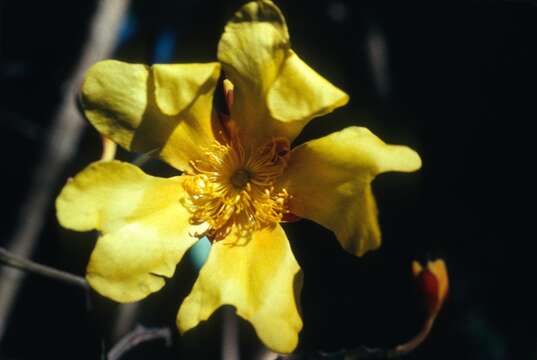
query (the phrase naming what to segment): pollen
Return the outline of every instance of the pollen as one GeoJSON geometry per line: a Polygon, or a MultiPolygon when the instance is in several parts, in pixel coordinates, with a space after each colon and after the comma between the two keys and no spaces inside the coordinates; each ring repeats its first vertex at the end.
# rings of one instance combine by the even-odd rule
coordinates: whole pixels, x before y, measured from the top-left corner
{"type": "Polygon", "coordinates": [[[204,153],[204,158],[189,162],[192,170],[187,172],[184,187],[189,196],[186,205],[191,213],[190,223],[194,225],[208,224],[208,228],[203,234],[194,234],[199,237],[206,236],[212,241],[222,240],[230,234],[235,231],[240,238],[246,238],[253,232],[268,228],[281,221],[283,215],[288,213],[286,206],[289,195],[285,189],[275,189],[275,183],[286,168],[289,155],[289,143],[286,139],[278,138],[254,150],[244,148],[237,137],[223,144],[215,141],[204,153]]]}

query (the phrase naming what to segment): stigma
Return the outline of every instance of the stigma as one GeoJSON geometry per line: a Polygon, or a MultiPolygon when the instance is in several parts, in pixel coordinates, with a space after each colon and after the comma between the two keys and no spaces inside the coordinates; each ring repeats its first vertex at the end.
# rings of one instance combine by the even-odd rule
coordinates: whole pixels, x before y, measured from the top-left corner
{"type": "Polygon", "coordinates": [[[237,136],[225,143],[215,141],[204,153],[205,157],[190,162],[191,170],[187,172],[183,185],[189,196],[186,205],[191,213],[190,223],[193,225],[208,224],[207,230],[200,234],[194,234],[199,237],[207,236],[212,242],[224,239],[233,232],[239,238],[248,238],[252,232],[268,228],[279,222],[288,211],[286,206],[289,195],[285,189],[276,189],[275,184],[286,168],[289,155],[289,142],[282,138],[274,139],[257,149],[244,149],[237,136]]]}

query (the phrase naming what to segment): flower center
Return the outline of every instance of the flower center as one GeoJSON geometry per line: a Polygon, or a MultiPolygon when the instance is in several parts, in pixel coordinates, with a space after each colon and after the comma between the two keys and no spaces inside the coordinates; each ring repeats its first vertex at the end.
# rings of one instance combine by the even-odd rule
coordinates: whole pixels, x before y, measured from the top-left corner
{"type": "Polygon", "coordinates": [[[184,188],[189,195],[186,205],[191,213],[190,223],[196,225],[207,223],[209,228],[202,234],[196,234],[197,237],[206,236],[211,240],[215,241],[223,239],[235,230],[238,237],[247,237],[253,232],[272,226],[280,221],[283,215],[287,213],[286,202],[289,196],[285,189],[275,189],[276,180],[280,177],[287,165],[289,142],[285,139],[275,139],[255,150],[244,149],[237,137],[225,144],[215,142],[204,153],[204,159],[189,162],[193,169],[185,174],[184,188]]]}
{"type": "Polygon", "coordinates": [[[249,171],[245,169],[239,169],[234,172],[230,179],[231,183],[235,188],[239,189],[243,189],[250,180],[252,176],[251,175],[249,171]]]}

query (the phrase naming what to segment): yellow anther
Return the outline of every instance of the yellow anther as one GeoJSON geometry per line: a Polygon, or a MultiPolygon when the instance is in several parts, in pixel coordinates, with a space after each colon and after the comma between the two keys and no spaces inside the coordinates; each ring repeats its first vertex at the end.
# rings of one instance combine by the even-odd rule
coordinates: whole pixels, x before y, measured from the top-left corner
{"type": "Polygon", "coordinates": [[[208,230],[198,236],[207,236],[213,240],[222,240],[234,230],[242,235],[247,236],[252,232],[271,226],[280,221],[284,213],[289,212],[285,207],[286,201],[289,196],[286,190],[276,191],[273,184],[283,172],[287,164],[288,155],[280,150],[284,148],[289,148],[288,144],[284,144],[282,139],[274,140],[254,151],[246,151],[236,138],[228,144],[223,144],[216,142],[205,151],[206,158],[190,162],[193,171],[185,173],[184,189],[191,195],[187,205],[192,213],[190,223],[195,224],[208,223],[208,230]]]}

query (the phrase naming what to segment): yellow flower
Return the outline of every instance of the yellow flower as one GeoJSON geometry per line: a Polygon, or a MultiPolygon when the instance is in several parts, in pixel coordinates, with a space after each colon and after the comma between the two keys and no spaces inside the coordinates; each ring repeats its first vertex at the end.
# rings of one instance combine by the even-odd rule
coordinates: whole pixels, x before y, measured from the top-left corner
{"type": "Polygon", "coordinates": [[[301,273],[280,223],[284,217],[294,215],[313,220],[334,231],[342,247],[359,256],[380,245],[380,232],[370,183],[377,174],[389,171],[415,171],[421,164],[419,156],[407,147],[386,144],[365,128],[351,127],[290,149],[290,144],[311,119],[346,104],[348,96],[310,68],[291,50],[285,21],[280,11],[272,2],[264,0],[247,3],[234,16],[227,25],[218,46],[218,63],[143,66],[110,60],[97,63],[88,71],[82,90],[83,108],[86,116],[99,132],[126,149],[139,152],[153,151],[183,174],[166,179],[150,176],[131,164],[115,161],[93,163],[66,184],[56,202],[58,220],[64,227],[78,231],[99,230],[100,235],[87,267],[87,280],[100,294],[120,302],[137,301],[162,288],[166,277],[171,277],[183,254],[203,235],[213,241],[210,253],[192,290],[179,309],[176,323],[181,333],[208,319],[224,303],[234,306],[238,315],[250,322],[263,342],[276,352],[289,353],[296,347],[302,324],[298,309],[301,273]],[[214,116],[213,99],[221,68],[228,79],[225,85],[230,117],[214,116]]]}

